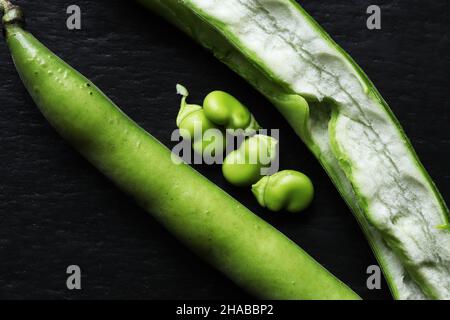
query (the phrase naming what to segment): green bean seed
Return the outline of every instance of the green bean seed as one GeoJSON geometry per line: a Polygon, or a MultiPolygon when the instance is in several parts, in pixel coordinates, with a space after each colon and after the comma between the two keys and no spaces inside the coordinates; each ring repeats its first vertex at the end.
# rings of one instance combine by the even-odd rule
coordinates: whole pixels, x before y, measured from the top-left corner
{"type": "Polygon", "coordinates": [[[245,131],[255,131],[260,128],[250,111],[239,101],[231,95],[222,91],[213,91],[206,96],[204,100],[203,106],[206,117],[216,124],[225,127],[225,128],[234,130],[241,129],[245,131]]]}
{"type": "Polygon", "coordinates": [[[279,211],[284,209],[289,212],[300,212],[309,206],[314,196],[314,189],[311,180],[305,175],[297,171],[289,170],[284,170],[273,175],[264,177],[258,182],[252,186],[252,191],[260,205],[267,208],[272,211],[279,211]]]}
{"type": "Polygon", "coordinates": [[[176,121],[177,126],[180,130],[180,135],[185,139],[190,139],[192,142],[194,151],[201,154],[208,148],[210,150],[215,150],[215,152],[223,151],[225,144],[225,136],[223,132],[217,131],[217,134],[212,134],[208,139],[205,135],[205,131],[212,129],[220,130],[221,129],[217,126],[206,117],[204,110],[201,106],[187,103],[188,91],[184,86],[177,84],[177,93],[182,95],[181,106],[176,121]]]}
{"type": "Polygon", "coordinates": [[[265,166],[269,165],[271,161],[275,158],[278,141],[271,137],[264,135],[255,135],[245,140],[237,150],[233,151],[226,157],[222,166],[222,172],[227,181],[236,186],[249,186],[259,180],[262,176],[261,169],[265,166]]]}

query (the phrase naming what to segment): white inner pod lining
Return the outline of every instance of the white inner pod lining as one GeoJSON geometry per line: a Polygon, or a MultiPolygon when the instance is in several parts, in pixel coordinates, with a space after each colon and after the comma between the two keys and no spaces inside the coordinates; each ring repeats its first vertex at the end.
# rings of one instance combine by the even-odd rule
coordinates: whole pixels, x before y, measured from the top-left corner
{"type": "Polygon", "coordinates": [[[431,185],[422,172],[396,124],[385,109],[368,89],[355,68],[335,47],[322,36],[294,5],[286,0],[186,0],[208,16],[215,19],[270,70],[274,75],[289,85],[293,91],[301,95],[321,101],[326,98],[336,102],[337,110],[329,132],[334,156],[342,162],[351,165],[343,169],[364,204],[366,217],[381,234],[390,247],[394,249],[403,266],[412,271],[411,275],[423,289],[442,299],[450,299],[450,232],[437,227],[446,223],[444,210],[438,200],[431,185]]]}

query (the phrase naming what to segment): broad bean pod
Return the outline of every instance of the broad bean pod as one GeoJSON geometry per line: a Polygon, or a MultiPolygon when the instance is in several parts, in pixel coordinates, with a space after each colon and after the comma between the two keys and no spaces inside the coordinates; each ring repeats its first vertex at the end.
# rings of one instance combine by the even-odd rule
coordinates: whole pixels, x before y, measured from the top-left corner
{"type": "Polygon", "coordinates": [[[365,73],[355,62],[295,0],[252,1],[232,0],[191,0],[187,1],[169,0],[139,0],[145,5],[160,14],[199,42],[270,100],[281,113],[325,169],[359,222],[382,268],[393,295],[397,299],[450,299],[450,248],[449,210],[444,200],[420,161],[400,124],[386,102],[365,73]]]}
{"type": "Polygon", "coordinates": [[[357,295],[300,248],[277,230],[247,209],[240,203],[186,164],[175,164],[168,149],[123,113],[105,94],[90,81],[63,61],[23,28],[23,16],[19,8],[11,5],[9,1],[0,0],[0,5],[5,11],[3,22],[5,36],[17,70],[29,94],[52,126],[88,160],[116,185],[132,197],[148,212],[188,247],[239,285],[256,296],[267,299],[360,299],[357,295]]]}

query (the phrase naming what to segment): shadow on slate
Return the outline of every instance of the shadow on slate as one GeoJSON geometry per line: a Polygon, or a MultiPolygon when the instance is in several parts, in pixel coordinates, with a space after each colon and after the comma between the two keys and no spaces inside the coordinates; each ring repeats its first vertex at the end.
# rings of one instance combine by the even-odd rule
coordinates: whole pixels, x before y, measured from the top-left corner
{"type": "MultiPolygon", "coordinates": [[[[2,149],[0,156],[0,299],[237,299],[250,297],[219,273],[188,251],[150,217],[102,176],[57,135],[40,114],[23,87],[13,67],[4,41],[0,45],[0,142],[2,149]],[[82,291],[66,290],[66,267],[73,263],[82,268],[82,291]]],[[[258,206],[249,190],[235,188],[225,183],[219,166],[195,166],[198,170],[287,235],[366,299],[390,299],[390,294],[384,281],[381,290],[367,290],[366,285],[366,268],[376,262],[354,218],[323,170],[283,119],[263,97],[196,43],[163,20],[130,1],[78,1],[82,14],[82,31],[66,30],[66,8],[73,3],[64,0],[46,1],[45,5],[26,0],[18,2],[28,15],[28,29],[58,55],[93,81],[131,117],[170,148],[173,144],[170,139],[179,105],[179,98],[175,93],[175,83],[182,83],[190,89],[192,102],[200,103],[209,90],[220,89],[229,91],[247,105],[265,128],[281,128],[281,168],[301,170],[310,176],[315,184],[317,195],[312,207],[302,214],[269,213],[258,206]]],[[[423,2],[419,1],[381,1],[383,30],[369,31],[365,26],[365,11],[371,1],[302,1],[303,5],[355,59],[369,75],[399,118],[422,160],[446,199],[450,192],[448,123],[448,71],[449,65],[446,13],[448,9],[446,1],[423,2]]]]}

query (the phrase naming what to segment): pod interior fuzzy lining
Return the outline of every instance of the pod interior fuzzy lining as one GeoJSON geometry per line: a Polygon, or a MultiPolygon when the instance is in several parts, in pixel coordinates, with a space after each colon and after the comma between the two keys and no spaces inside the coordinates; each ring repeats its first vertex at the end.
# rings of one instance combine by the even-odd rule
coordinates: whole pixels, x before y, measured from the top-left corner
{"type": "Polygon", "coordinates": [[[397,275],[392,275],[398,283],[401,298],[424,298],[428,295],[437,298],[450,299],[450,234],[447,229],[438,227],[449,223],[446,209],[423,170],[402,131],[389,109],[357,69],[314,25],[295,4],[286,0],[193,0],[184,2],[194,6],[201,14],[210,18],[228,33],[278,79],[311,102],[321,102],[317,108],[327,106],[331,112],[330,118],[326,120],[327,127],[314,126],[314,118],[319,113],[311,106],[311,130],[313,138],[320,148],[332,161],[338,162],[366,219],[383,244],[395,252],[389,258],[391,264],[397,264],[397,275]],[[421,295],[417,283],[425,295],[421,295]]]}

